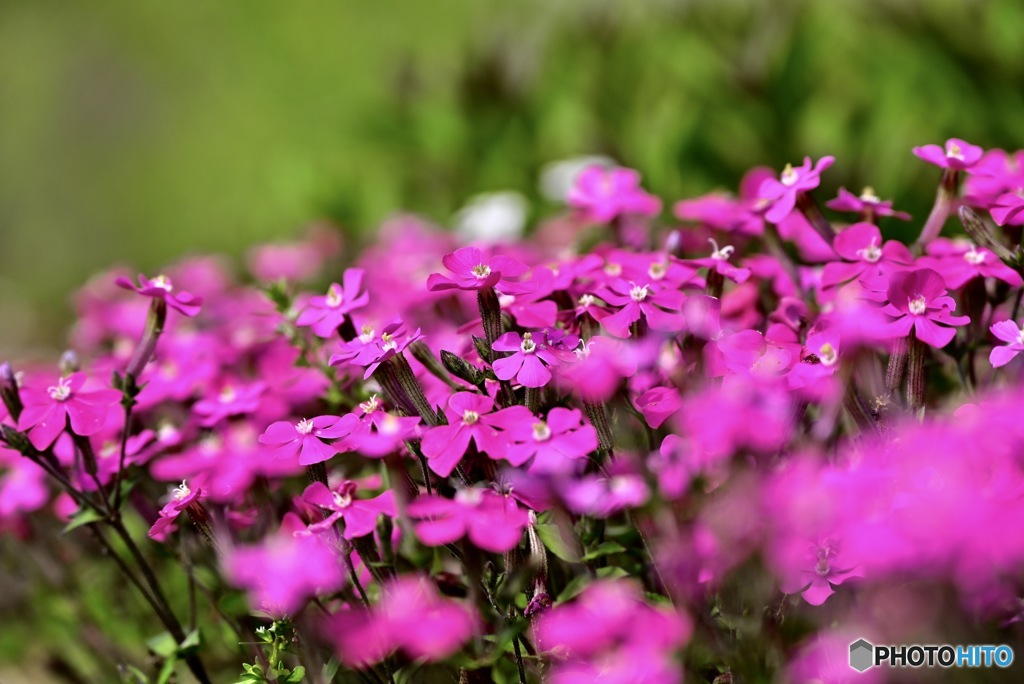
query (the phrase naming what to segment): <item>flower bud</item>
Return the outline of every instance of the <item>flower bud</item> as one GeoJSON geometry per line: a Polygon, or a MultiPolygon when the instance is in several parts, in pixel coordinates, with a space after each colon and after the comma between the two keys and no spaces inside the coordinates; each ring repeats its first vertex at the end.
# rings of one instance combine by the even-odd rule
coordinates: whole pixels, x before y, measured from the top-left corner
{"type": "Polygon", "coordinates": [[[11,417],[16,420],[20,416],[23,406],[20,399],[19,388],[16,376],[12,368],[9,363],[5,362],[0,365],[0,396],[11,417]]]}
{"type": "Polygon", "coordinates": [[[62,375],[66,376],[79,371],[81,368],[80,360],[77,354],[74,350],[66,350],[61,356],[59,362],[59,367],[62,375]]]}
{"type": "Polygon", "coordinates": [[[959,217],[968,235],[978,244],[989,249],[1001,260],[1011,265],[1015,265],[1014,255],[973,210],[965,205],[959,208],[959,217]]]}

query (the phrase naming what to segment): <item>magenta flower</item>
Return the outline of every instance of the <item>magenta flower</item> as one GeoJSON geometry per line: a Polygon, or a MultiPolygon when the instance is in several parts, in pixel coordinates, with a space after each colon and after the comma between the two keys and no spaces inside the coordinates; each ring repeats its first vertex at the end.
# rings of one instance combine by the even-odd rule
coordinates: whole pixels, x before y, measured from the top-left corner
{"type": "Polygon", "coordinates": [[[636,406],[640,411],[648,425],[656,430],[670,417],[682,408],[682,402],[679,390],[675,388],[656,386],[645,391],[636,397],[635,402],[636,406]]]}
{"type": "Polygon", "coordinates": [[[232,583],[248,590],[252,608],[266,611],[276,616],[295,615],[308,599],[319,593],[337,590],[343,583],[342,566],[335,552],[315,535],[295,535],[306,527],[294,513],[287,513],[278,532],[265,538],[259,545],[235,548],[225,553],[224,564],[225,574],[232,583]]]}
{"type": "Polygon", "coordinates": [[[18,421],[18,430],[28,430],[29,440],[37,450],[46,450],[64,430],[68,423],[75,435],[88,436],[98,433],[103,429],[109,410],[120,402],[121,392],[111,389],[82,391],[87,381],[84,373],[78,372],[58,379],[57,384],[42,390],[30,385],[20,389],[24,408],[18,421]]]}
{"type": "Polygon", "coordinates": [[[813,167],[811,157],[806,157],[802,165],[794,169],[791,165],[787,165],[778,179],[772,178],[764,179],[759,188],[758,197],[771,205],[765,214],[765,219],[772,223],[780,223],[793,211],[798,195],[818,187],[820,183],[820,174],[834,163],[834,156],[824,156],[813,167]]]}
{"type": "Polygon", "coordinates": [[[406,332],[404,323],[400,319],[396,319],[383,328],[378,336],[372,326],[363,326],[360,334],[352,340],[340,343],[342,351],[331,356],[328,363],[332,366],[350,364],[367,368],[363,379],[368,379],[381,363],[401,353],[410,345],[423,337],[418,328],[411,333],[406,332]]]}
{"type": "Polygon", "coordinates": [[[712,229],[749,235],[762,235],[764,226],[762,218],[753,211],[749,202],[739,200],[724,194],[713,193],[698,198],[680,201],[675,204],[673,210],[674,215],[681,220],[697,222],[712,229]]]}
{"type": "Polygon", "coordinates": [[[1024,283],[1019,273],[1005,264],[992,252],[986,248],[942,238],[937,238],[926,245],[927,256],[918,260],[918,266],[931,268],[940,274],[949,288],[958,289],[974,278],[992,277],[1003,281],[1013,287],[1019,287],[1024,283]]]}
{"type": "Polygon", "coordinates": [[[291,460],[297,457],[300,465],[311,465],[326,461],[339,451],[325,440],[334,440],[348,435],[358,420],[356,416],[350,414],[343,417],[324,415],[309,419],[304,418],[297,422],[279,421],[271,424],[259,438],[259,443],[269,446],[276,457],[291,460]]]}
{"type": "Polygon", "coordinates": [[[933,144],[913,148],[913,153],[923,160],[940,167],[956,170],[962,170],[971,168],[981,159],[984,153],[983,149],[959,139],[952,138],[947,140],[944,147],[933,144]]]}
{"type": "Polygon", "coordinates": [[[802,557],[794,560],[784,572],[780,584],[781,590],[788,594],[800,593],[810,605],[821,606],[835,591],[835,587],[852,578],[861,578],[864,574],[856,567],[836,567],[840,548],[835,540],[826,537],[818,543],[808,544],[802,557]]]}
{"type": "Polygon", "coordinates": [[[478,450],[498,459],[503,452],[503,444],[496,429],[489,422],[495,405],[491,398],[470,392],[458,392],[452,395],[444,411],[449,423],[432,428],[425,433],[421,442],[421,448],[432,470],[441,477],[448,477],[465,454],[472,441],[478,450]]]}
{"type": "Polygon", "coordinates": [[[825,203],[827,207],[836,211],[856,213],[860,214],[863,220],[870,222],[875,217],[886,217],[890,216],[902,220],[910,220],[911,216],[905,212],[892,210],[893,201],[882,201],[875,193],[872,187],[865,187],[860,196],[855,196],[844,188],[840,188],[836,198],[825,203]]]}
{"type": "Polygon", "coordinates": [[[425,577],[415,576],[403,576],[390,583],[383,589],[380,604],[368,610],[358,609],[342,611],[331,617],[327,624],[328,637],[334,644],[340,660],[349,666],[363,668],[382,660],[395,650],[400,648],[412,659],[430,661],[441,660],[455,653],[478,629],[478,620],[471,608],[458,601],[441,597],[434,583],[425,577]]]}
{"type": "Polygon", "coordinates": [[[171,280],[166,276],[161,274],[150,280],[140,273],[138,287],[128,277],[118,277],[115,282],[118,286],[132,291],[144,296],[164,300],[168,306],[188,317],[193,317],[199,313],[203,300],[200,296],[183,291],[175,293],[171,280]]]}
{"type": "Polygon", "coordinates": [[[329,516],[321,521],[310,525],[308,529],[312,532],[319,532],[330,529],[338,520],[344,520],[344,530],[343,537],[350,540],[372,534],[375,530],[378,516],[383,514],[393,518],[397,516],[393,492],[387,491],[376,497],[368,499],[355,499],[357,484],[351,481],[343,481],[333,490],[318,481],[310,484],[302,494],[303,501],[331,512],[329,516]]]}
{"type": "Polygon", "coordinates": [[[650,496],[649,488],[641,476],[629,472],[608,477],[595,475],[589,475],[577,480],[565,480],[561,492],[568,509],[576,513],[602,518],[606,518],[626,508],[637,508],[645,504],[650,496]]]}
{"type": "Polygon", "coordinates": [[[593,426],[584,421],[580,410],[557,407],[551,409],[546,420],[535,416],[525,406],[512,406],[500,411],[494,416],[493,423],[504,430],[503,435],[509,441],[504,458],[517,467],[533,459],[529,471],[536,473],[564,472],[572,468],[575,461],[585,458],[598,447],[597,433],[593,426]]]}
{"type": "Polygon", "coordinates": [[[360,404],[359,408],[362,413],[354,423],[347,417],[343,417],[347,429],[351,424],[351,432],[336,445],[339,451],[357,451],[364,456],[379,458],[386,456],[401,449],[405,441],[418,435],[420,420],[418,416],[400,417],[383,410],[377,396],[375,395],[367,401],[360,404]]]}
{"type": "Polygon", "coordinates": [[[1013,320],[1004,320],[992,325],[990,331],[996,338],[1009,344],[1001,346],[996,346],[991,350],[989,359],[992,366],[997,368],[1006,365],[1021,352],[1024,351],[1024,329],[1018,327],[1013,320]]]}
{"type": "Polygon", "coordinates": [[[990,213],[997,224],[1001,226],[1006,225],[1020,225],[1024,224],[1024,190],[1018,189],[1017,191],[1004,193],[998,196],[989,208],[990,213]]]}
{"type": "Polygon", "coordinates": [[[865,275],[871,276],[907,268],[913,264],[913,257],[905,245],[895,240],[888,241],[883,244],[879,228],[873,224],[862,222],[850,226],[836,235],[833,247],[844,262],[831,262],[825,265],[821,280],[822,287],[827,288],[851,281],[865,275]]]}
{"type": "Polygon", "coordinates": [[[535,333],[526,332],[521,335],[515,332],[504,333],[493,343],[492,348],[500,352],[515,352],[510,356],[505,356],[494,360],[492,365],[495,375],[501,380],[515,380],[524,387],[535,388],[542,387],[550,381],[552,376],[547,367],[558,365],[561,360],[570,358],[571,351],[564,349],[564,345],[550,344],[549,337],[544,331],[535,333]]]}
{"type": "Polygon", "coordinates": [[[610,334],[622,338],[627,338],[631,336],[630,326],[643,318],[652,330],[670,332],[679,332],[683,325],[683,318],[679,311],[685,299],[685,295],[679,290],[663,286],[653,281],[640,285],[634,282],[619,279],[594,293],[612,306],[618,308],[617,312],[602,318],[601,323],[610,334]]]}
{"type": "Polygon", "coordinates": [[[448,290],[452,289],[471,290],[499,287],[503,284],[507,285],[527,272],[530,268],[518,260],[505,256],[498,255],[487,257],[482,250],[475,247],[465,247],[443,256],[442,263],[454,276],[454,280],[438,273],[430,274],[426,285],[430,291],[448,290]]]}
{"type": "Polygon", "coordinates": [[[356,268],[350,268],[345,271],[343,278],[343,286],[336,283],[330,284],[326,295],[311,297],[307,306],[299,315],[295,322],[296,326],[310,327],[315,334],[322,338],[332,338],[351,312],[364,307],[369,303],[369,295],[363,288],[364,270],[356,268]]]}
{"type": "Polygon", "coordinates": [[[193,411],[200,419],[200,424],[205,427],[211,427],[228,417],[254,413],[259,407],[263,396],[266,390],[266,384],[260,381],[249,383],[242,382],[238,379],[225,379],[221,384],[219,392],[213,396],[209,396],[197,402],[193,407],[193,411]]]}
{"type": "Polygon", "coordinates": [[[619,167],[608,169],[594,165],[586,168],[578,174],[574,186],[570,189],[567,199],[569,205],[578,208],[587,220],[602,223],[607,223],[622,215],[656,216],[661,210],[661,200],[647,193],[640,188],[640,174],[635,170],[619,167]]]}
{"type": "Polygon", "coordinates": [[[488,489],[466,488],[457,492],[453,500],[436,496],[421,496],[409,505],[409,515],[414,519],[416,536],[427,546],[439,546],[451,543],[466,537],[476,546],[483,550],[495,553],[504,553],[517,546],[529,521],[527,511],[520,508],[513,497],[500,494],[488,489]]]}
{"type": "Polygon", "coordinates": [[[194,490],[189,488],[186,481],[182,481],[180,485],[172,490],[170,499],[159,512],[159,516],[152,526],[148,533],[149,537],[162,542],[169,533],[173,531],[174,522],[180,514],[191,506],[196,505],[203,495],[203,490],[198,486],[194,490]]]}
{"type": "Polygon", "coordinates": [[[901,271],[891,275],[887,291],[888,304],[881,311],[896,319],[882,326],[887,337],[907,337],[913,329],[917,338],[929,345],[938,348],[946,346],[954,337],[956,332],[952,326],[966,325],[970,320],[968,316],[952,316],[956,303],[947,293],[945,283],[938,273],[930,269],[919,269],[911,271],[901,271]]]}

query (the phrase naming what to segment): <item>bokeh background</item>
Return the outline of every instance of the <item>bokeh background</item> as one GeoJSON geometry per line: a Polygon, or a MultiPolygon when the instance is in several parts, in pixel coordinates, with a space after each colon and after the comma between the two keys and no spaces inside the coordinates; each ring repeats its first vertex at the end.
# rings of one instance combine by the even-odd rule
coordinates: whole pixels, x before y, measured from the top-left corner
{"type": "Polygon", "coordinates": [[[643,171],[647,187],[669,200],[735,186],[746,168],[828,153],[838,156],[823,190],[870,185],[922,219],[931,203],[936,171],[912,158],[909,148],[955,135],[987,147],[1024,145],[1024,4],[1018,0],[408,0],[375,3],[322,0],[203,2],[4,0],[0,4],[0,353],[18,355],[56,350],[69,318],[68,293],[93,273],[114,263],[149,271],[185,254],[212,251],[238,256],[253,242],[297,237],[312,221],[328,221],[354,239],[371,234],[388,213],[404,208],[443,223],[474,193],[510,189],[526,194],[533,218],[555,209],[538,195],[537,175],[547,161],[596,152],[643,171]]]}
{"type": "MultiPolygon", "coordinates": [[[[532,219],[559,209],[538,191],[538,176],[546,163],[583,154],[603,154],[643,171],[646,186],[669,201],[736,185],[746,169],[764,163],[778,168],[805,155],[835,154],[839,162],[827,173],[822,194],[869,184],[923,220],[932,201],[939,173],[911,156],[909,148],[955,135],[987,147],[1024,147],[1024,2],[1017,0],[398,0],[383,2],[329,0],[249,0],[238,2],[123,0],[0,0],[0,357],[56,353],[70,318],[69,293],[95,271],[120,263],[149,272],[188,253],[222,252],[237,259],[255,242],[299,237],[314,221],[343,231],[350,253],[391,211],[411,210],[447,226],[467,199],[480,192],[515,190],[527,197],[532,219]]],[[[137,607],[105,603],[117,578],[97,566],[56,567],[40,553],[35,561],[51,586],[0,628],[0,681],[42,681],[42,664],[61,681],[94,681],[96,651],[111,651],[107,630],[134,636],[145,622],[137,607]]],[[[13,598],[30,590],[0,581],[0,618],[13,598]]],[[[0,539],[0,559],[35,551],[0,539]]]]}

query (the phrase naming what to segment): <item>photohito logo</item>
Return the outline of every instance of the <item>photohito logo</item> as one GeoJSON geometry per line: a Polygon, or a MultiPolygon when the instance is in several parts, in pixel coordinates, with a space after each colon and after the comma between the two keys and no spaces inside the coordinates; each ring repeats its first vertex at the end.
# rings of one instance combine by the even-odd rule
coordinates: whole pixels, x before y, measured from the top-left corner
{"type": "Polygon", "coordinates": [[[891,667],[928,667],[987,668],[991,667],[1008,668],[1014,661],[1014,651],[1010,646],[1002,645],[883,645],[873,645],[862,637],[849,645],[849,666],[860,673],[873,667],[885,664],[891,667]]]}

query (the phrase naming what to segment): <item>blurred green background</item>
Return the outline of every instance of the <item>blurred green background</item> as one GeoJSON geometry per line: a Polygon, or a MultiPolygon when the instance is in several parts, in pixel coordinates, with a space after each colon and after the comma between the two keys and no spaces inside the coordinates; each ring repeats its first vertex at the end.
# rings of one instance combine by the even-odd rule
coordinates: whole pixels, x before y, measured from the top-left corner
{"type": "Polygon", "coordinates": [[[255,241],[295,237],[314,219],[330,219],[352,236],[367,236],[390,211],[417,211],[445,224],[473,192],[516,189],[534,200],[534,217],[552,209],[538,199],[537,174],[545,162],[585,153],[602,153],[643,171],[646,185],[669,201],[736,184],[746,168],[831,152],[839,161],[826,177],[824,192],[869,184],[923,220],[933,196],[938,173],[910,155],[910,147],[955,135],[988,147],[1024,144],[1024,3],[1019,0],[590,0],[409,0],[386,2],[248,0],[244,2],[4,0],[0,3],[0,353],[26,353],[57,346],[69,318],[68,293],[90,274],[113,263],[151,270],[186,253],[217,251],[238,255],[255,241]]]}

